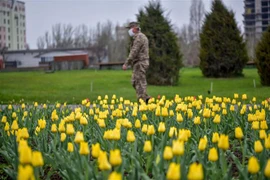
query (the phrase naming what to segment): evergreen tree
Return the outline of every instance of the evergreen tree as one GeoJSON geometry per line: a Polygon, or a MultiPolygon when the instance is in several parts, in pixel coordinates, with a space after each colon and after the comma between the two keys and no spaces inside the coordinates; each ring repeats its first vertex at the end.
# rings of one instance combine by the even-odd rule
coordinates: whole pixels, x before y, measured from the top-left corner
{"type": "Polygon", "coordinates": [[[150,1],[148,5],[144,7],[144,9],[139,10],[139,14],[137,16],[137,20],[140,24],[143,33],[148,37],[149,41],[149,48],[150,64],[149,68],[147,72],[147,83],[155,85],[175,85],[178,83],[179,75],[179,71],[182,66],[182,55],[181,55],[177,37],[173,30],[172,26],[169,20],[164,16],[164,12],[159,1],[150,1]]]}
{"type": "Polygon", "coordinates": [[[242,75],[242,71],[245,65],[248,60],[248,56],[245,43],[235,20],[233,12],[228,10],[225,6],[221,0],[214,0],[212,3],[211,11],[206,17],[204,24],[202,28],[202,32],[200,36],[201,47],[200,54],[200,68],[204,76],[209,77],[226,77],[237,76],[242,75]]]}
{"type": "Polygon", "coordinates": [[[261,84],[266,86],[270,86],[270,25],[267,30],[264,33],[261,39],[256,48],[256,60],[255,60],[258,71],[259,77],[260,75],[261,84]]]}

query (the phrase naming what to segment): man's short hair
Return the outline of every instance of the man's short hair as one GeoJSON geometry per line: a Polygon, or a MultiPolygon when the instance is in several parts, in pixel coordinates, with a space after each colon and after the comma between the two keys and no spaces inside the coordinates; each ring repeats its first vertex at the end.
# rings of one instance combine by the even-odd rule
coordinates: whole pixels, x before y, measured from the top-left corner
{"type": "Polygon", "coordinates": [[[135,27],[139,28],[139,23],[137,22],[131,22],[125,27],[127,28],[131,28],[135,27]]]}

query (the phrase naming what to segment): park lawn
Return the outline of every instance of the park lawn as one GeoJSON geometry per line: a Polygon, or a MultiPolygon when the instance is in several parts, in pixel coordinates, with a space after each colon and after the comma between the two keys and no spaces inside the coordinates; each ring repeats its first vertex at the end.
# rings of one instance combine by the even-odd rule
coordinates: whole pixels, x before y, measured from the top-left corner
{"type": "MultiPolygon", "coordinates": [[[[119,97],[136,101],[136,94],[130,83],[131,71],[103,70],[99,71],[93,70],[75,70],[73,71],[60,71],[53,73],[47,73],[38,71],[34,72],[4,72],[0,73],[0,104],[7,104],[12,101],[19,102],[22,98],[26,102],[31,103],[35,101],[42,103],[68,102],[69,104],[80,103],[82,99],[88,98],[92,100],[96,99],[98,95],[104,96],[107,95],[111,96],[114,94],[119,97]]],[[[260,101],[270,97],[270,87],[264,87],[260,85],[259,77],[257,73],[257,69],[244,69],[244,77],[234,78],[220,78],[216,79],[212,78],[204,78],[201,73],[200,69],[196,68],[183,68],[180,73],[180,77],[178,86],[148,86],[148,92],[152,97],[156,97],[159,95],[164,95],[168,98],[173,98],[176,93],[183,97],[186,96],[195,96],[200,95],[212,97],[214,95],[224,97],[233,97],[233,93],[239,93],[240,95],[246,93],[250,99],[254,96],[260,101]],[[207,90],[210,90],[211,81],[213,84],[213,92],[209,95],[207,90]],[[256,88],[254,88],[254,79],[256,83],[256,88]]]]}

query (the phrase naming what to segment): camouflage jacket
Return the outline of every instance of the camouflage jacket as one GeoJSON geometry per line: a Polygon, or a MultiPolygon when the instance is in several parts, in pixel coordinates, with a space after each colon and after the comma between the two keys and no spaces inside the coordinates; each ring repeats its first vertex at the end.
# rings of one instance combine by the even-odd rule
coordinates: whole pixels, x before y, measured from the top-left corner
{"type": "Polygon", "coordinates": [[[146,36],[142,33],[140,31],[137,35],[136,33],[133,38],[134,38],[132,43],[131,46],[130,52],[128,57],[125,63],[126,66],[131,65],[132,67],[135,63],[140,62],[144,63],[149,64],[149,51],[148,40],[146,36]]]}

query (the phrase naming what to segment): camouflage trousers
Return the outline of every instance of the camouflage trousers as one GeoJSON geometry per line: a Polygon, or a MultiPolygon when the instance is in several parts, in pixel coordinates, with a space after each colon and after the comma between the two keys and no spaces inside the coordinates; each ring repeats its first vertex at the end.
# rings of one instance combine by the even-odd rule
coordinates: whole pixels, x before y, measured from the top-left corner
{"type": "Polygon", "coordinates": [[[148,61],[144,62],[138,62],[133,65],[132,81],[132,85],[136,91],[136,93],[138,101],[141,99],[145,101],[147,101],[145,100],[151,97],[147,95],[147,89],[146,72],[147,70],[149,65],[148,61]]]}

